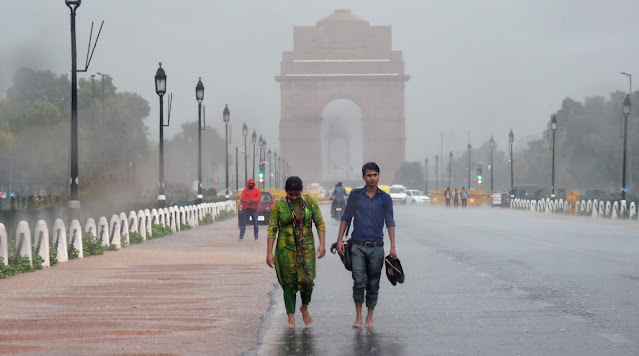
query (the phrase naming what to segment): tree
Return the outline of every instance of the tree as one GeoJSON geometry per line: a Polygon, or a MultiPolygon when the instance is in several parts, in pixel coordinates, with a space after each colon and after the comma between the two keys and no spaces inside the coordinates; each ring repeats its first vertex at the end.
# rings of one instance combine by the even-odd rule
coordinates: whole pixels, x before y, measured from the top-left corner
{"type": "Polygon", "coordinates": [[[424,169],[420,162],[408,162],[406,161],[401,163],[399,170],[395,174],[393,182],[395,184],[400,184],[410,189],[416,189],[423,190],[421,189],[424,185],[424,169]]]}

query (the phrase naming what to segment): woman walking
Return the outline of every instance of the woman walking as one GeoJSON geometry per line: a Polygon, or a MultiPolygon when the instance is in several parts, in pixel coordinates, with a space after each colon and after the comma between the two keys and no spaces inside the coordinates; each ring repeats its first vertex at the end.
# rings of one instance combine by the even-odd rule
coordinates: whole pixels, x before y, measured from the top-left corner
{"type": "Polygon", "coordinates": [[[283,290],[285,305],[288,316],[288,324],[286,328],[292,329],[295,325],[294,316],[297,292],[300,292],[302,303],[300,311],[307,326],[311,323],[312,319],[308,311],[314,284],[315,272],[315,259],[316,255],[312,227],[313,222],[316,227],[319,239],[319,245],[317,249],[317,258],[322,258],[325,254],[325,228],[321,213],[316,201],[307,196],[302,196],[303,184],[299,177],[293,176],[288,178],[285,184],[286,198],[280,198],[274,204],[271,210],[268,228],[268,237],[266,262],[270,267],[275,268],[278,280],[283,290]],[[272,252],[275,244],[275,253],[272,252]],[[277,244],[275,239],[277,234],[277,244]]]}

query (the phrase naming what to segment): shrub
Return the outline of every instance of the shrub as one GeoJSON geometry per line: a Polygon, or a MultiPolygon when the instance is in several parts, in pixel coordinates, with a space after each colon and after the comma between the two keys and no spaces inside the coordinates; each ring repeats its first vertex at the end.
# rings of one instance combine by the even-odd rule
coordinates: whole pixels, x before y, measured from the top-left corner
{"type": "Polygon", "coordinates": [[[142,235],[138,232],[137,232],[134,231],[129,233],[129,243],[132,244],[138,244],[143,242],[143,238],[142,235]]]}
{"type": "Polygon", "coordinates": [[[86,232],[82,234],[83,247],[83,251],[84,257],[88,257],[94,255],[104,255],[104,248],[101,242],[93,235],[86,232]]]}
{"type": "Polygon", "coordinates": [[[173,233],[172,229],[168,226],[163,226],[160,224],[154,224],[156,225],[152,225],[152,235],[154,238],[163,237],[169,235],[173,233]]]}
{"type": "Polygon", "coordinates": [[[201,225],[205,225],[214,223],[214,220],[212,214],[208,213],[203,217],[203,218],[199,220],[199,224],[201,225]]]}
{"type": "Polygon", "coordinates": [[[58,251],[56,247],[53,245],[51,245],[49,249],[50,265],[53,266],[57,265],[59,262],[57,258],[58,251]]]}

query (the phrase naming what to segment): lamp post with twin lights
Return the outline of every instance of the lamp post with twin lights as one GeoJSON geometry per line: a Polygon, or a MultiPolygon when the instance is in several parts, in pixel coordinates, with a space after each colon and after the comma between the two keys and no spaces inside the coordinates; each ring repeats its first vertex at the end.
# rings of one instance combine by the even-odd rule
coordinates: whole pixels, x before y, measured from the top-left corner
{"type": "Polygon", "coordinates": [[[201,140],[201,131],[203,131],[202,124],[202,103],[204,96],[204,87],[200,77],[197,84],[195,89],[196,93],[196,99],[198,102],[198,187],[196,199],[196,204],[201,204],[203,200],[202,185],[202,172],[201,165],[202,167],[201,140]]]}
{"type": "Polygon", "coordinates": [[[228,143],[229,145],[228,138],[228,124],[230,120],[230,110],[228,109],[228,105],[226,105],[223,111],[223,120],[225,124],[225,157],[226,165],[225,163],[226,171],[226,188],[225,197],[228,199],[230,195],[229,188],[229,175],[228,168],[229,170],[228,155],[228,143]]]}
{"type": "Polygon", "coordinates": [[[77,106],[77,65],[76,44],[75,21],[76,10],[81,4],[81,0],[65,0],[65,4],[69,7],[70,11],[71,29],[71,57],[72,61],[71,76],[71,152],[70,197],[68,203],[68,208],[76,209],[80,208],[78,180],[79,173],[78,170],[78,129],[77,106]]]}
{"type": "Polygon", "coordinates": [[[270,148],[268,151],[268,159],[269,181],[269,189],[272,189],[272,173],[271,160],[272,152],[270,148]]]}

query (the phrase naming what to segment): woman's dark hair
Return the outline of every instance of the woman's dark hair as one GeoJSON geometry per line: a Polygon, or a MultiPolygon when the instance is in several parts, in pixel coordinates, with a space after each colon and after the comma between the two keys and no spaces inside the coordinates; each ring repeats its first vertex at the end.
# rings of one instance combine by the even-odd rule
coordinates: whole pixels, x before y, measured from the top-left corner
{"type": "Polygon", "coordinates": [[[285,191],[302,191],[303,189],[303,185],[302,181],[299,177],[295,176],[291,176],[286,180],[285,187],[285,191]]]}
{"type": "Polygon", "coordinates": [[[376,163],[372,162],[368,162],[362,166],[362,176],[364,176],[365,175],[367,170],[371,170],[376,171],[379,175],[380,170],[378,165],[376,163]]]}

